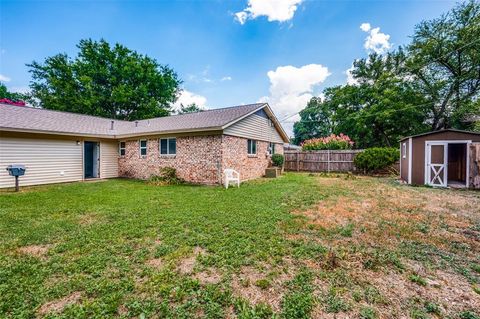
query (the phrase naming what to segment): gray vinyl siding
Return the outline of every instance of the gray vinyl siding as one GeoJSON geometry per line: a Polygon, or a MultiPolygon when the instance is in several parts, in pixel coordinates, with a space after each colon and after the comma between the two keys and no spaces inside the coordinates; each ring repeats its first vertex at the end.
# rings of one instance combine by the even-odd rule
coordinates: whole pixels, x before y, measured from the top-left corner
{"type": "Polygon", "coordinates": [[[232,125],[228,127],[224,130],[224,134],[229,135],[270,142],[280,143],[284,144],[282,138],[275,127],[270,125],[269,119],[263,117],[256,114],[252,114],[232,125]]]}
{"type": "Polygon", "coordinates": [[[56,139],[21,138],[13,137],[0,137],[0,188],[10,187],[14,187],[14,178],[8,175],[5,167],[11,164],[24,164],[26,167],[26,174],[20,178],[20,186],[54,183],[78,181],[82,180],[83,171],[82,160],[82,146],[77,144],[76,140],[56,139]]]}
{"type": "Polygon", "coordinates": [[[118,142],[117,141],[113,142],[100,142],[100,178],[111,178],[118,177],[118,142]]]}

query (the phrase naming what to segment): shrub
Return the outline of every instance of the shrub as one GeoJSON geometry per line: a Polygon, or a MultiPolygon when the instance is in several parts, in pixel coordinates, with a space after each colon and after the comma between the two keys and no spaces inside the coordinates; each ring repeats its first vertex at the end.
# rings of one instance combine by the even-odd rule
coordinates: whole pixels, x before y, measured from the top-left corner
{"type": "Polygon", "coordinates": [[[301,144],[303,150],[342,150],[351,149],[354,144],[348,136],[341,133],[340,135],[331,134],[330,136],[317,138],[306,140],[301,144]]]}
{"type": "Polygon", "coordinates": [[[171,167],[164,167],[160,169],[160,175],[152,175],[149,179],[149,183],[156,185],[173,185],[180,184],[184,182],[182,179],[177,176],[176,169],[171,167]]]}
{"type": "Polygon", "coordinates": [[[356,155],[354,159],[354,163],[357,168],[369,173],[369,172],[373,172],[388,168],[399,160],[399,150],[394,148],[381,148],[378,147],[374,148],[370,148],[356,155]]]}
{"type": "Polygon", "coordinates": [[[284,161],[284,156],[281,154],[273,154],[271,158],[273,166],[281,167],[283,165],[284,161]]]}

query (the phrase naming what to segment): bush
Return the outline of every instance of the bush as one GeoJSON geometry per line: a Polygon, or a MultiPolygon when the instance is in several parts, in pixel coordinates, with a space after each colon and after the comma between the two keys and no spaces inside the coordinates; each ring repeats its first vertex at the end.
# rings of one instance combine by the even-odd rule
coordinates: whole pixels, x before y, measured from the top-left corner
{"type": "Polygon", "coordinates": [[[284,161],[284,156],[281,154],[273,154],[271,158],[273,166],[281,167],[283,165],[284,161]]]}
{"type": "Polygon", "coordinates": [[[184,181],[178,177],[176,173],[176,169],[171,167],[164,167],[160,169],[160,175],[152,175],[149,179],[149,183],[156,185],[174,185],[184,183],[184,181]]]}
{"type": "Polygon", "coordinates": [[[348,136],[341,133],[340,135],[331,134],[330,136],[305,140],[301,145],[303,150],[342,150],[351,149],[354,143],[348,136]]]}
{"type": "Polygon", "coordinates": [[[356,155],[354,159],[354,163],[357,168],[363,170],[368,173],[377,171],[385,169],[389,167],[398,161],[400,155],[398,149],[392,148],[381,148],[377,147],[368,149],[356,155]]]}

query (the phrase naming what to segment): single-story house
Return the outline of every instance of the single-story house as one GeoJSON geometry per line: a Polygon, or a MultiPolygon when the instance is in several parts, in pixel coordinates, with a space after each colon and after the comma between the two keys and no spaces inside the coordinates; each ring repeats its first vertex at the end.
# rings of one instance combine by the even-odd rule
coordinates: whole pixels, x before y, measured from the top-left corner
{"type": "Polygon", "coordinates": [[[409,184],[420,185],[425,185],[445,187],[449,186],[454,187],[480,188],[480,132],[474,132],[451,129],[446,129],[402,138],[400,142],[400,173],[401,179],[409,184]]]}
{"type": "Polygon", "coordinates": [[[258,103],[165,117],[134,121],[125,121],[37,108],[0,104],[0,188],[14,187],[14,178],[8,175],[6,167],[11,164],[26,164],[26,174],[20,178],[20,186],[79,181],[94,178],[105,178],[124,177],[146,179],[153,175],[158,175],[162,167],[174,167],[179,177],[192,183],[213,184],[223,183],[223,169],[232,168],[239,171],[242,181],[263,176],[268,165],[271,153],[283,153],[283,144],[288,141],[288,137],[268,104],[258,103]]]}

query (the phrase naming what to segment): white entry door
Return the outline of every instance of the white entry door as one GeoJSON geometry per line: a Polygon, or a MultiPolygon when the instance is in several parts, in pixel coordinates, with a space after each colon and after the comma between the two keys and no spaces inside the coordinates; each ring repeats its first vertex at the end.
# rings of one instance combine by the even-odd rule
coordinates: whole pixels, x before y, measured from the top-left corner
{"type": "Polygon", "coordinates": [[[427,142],[426,147],[426,171],[427,185],[434,186],[447,187],[448,171],[448,143],[442,142],[427,142]]]}

